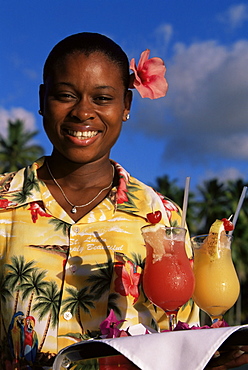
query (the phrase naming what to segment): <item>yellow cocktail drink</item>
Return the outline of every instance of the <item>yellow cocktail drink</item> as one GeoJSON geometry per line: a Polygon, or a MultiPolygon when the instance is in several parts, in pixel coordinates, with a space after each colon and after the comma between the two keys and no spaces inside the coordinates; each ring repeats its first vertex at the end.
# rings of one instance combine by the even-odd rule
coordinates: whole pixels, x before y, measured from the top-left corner
{"type": "Polygon", "coordinates": [[[221,319],[224,313],[233,306],[238,298],[240,290],[240,284],[232,261],[230,245],[231,245],[231,238],[225,235],[222,235],[218,246],[218,253],[211,248],[211,238],[207,235],[192,238],[192,244],[194,251],[194,261],[195,289],[193,295],[193,299],[199,307],[211,316],[212,320],[221,319]]]}

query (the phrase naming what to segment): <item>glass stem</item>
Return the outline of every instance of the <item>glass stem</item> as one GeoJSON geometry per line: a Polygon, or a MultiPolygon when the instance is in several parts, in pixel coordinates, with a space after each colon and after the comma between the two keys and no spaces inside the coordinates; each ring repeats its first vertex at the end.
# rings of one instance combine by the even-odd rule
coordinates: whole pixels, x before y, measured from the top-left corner
{"type": "Polygon", "coordinates": [[[223,316],[220,316],[216,317],[211,317],[212,324],[217,323],[215,322],[222,321],[223,320],[223,316]]]}
{"type": "Polygon", "coordinates": [[[174,330],[175,326],[176,328],[177,322],[177,315],[176,313],[173,313],[169,314],[169,327],[170,331],[174,330]]]}

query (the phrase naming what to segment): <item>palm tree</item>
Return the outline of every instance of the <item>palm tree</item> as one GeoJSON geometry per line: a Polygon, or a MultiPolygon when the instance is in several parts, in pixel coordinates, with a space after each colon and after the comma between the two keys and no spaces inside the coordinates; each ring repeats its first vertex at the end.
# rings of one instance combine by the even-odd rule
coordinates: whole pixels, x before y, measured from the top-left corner
{"type": "Polygon", "coordinates": [[[119,294],[115,293],[111,293],[108,298],[108,310],[107,314],[108,316],[112,308],[115,313],[116,314],[120,316],[118,317],[122,317],[122,313],[118,306],[116,302],[119,297],[120,297],[119,294]]]}
{"type": "Polygon", "coordinates": [[[33,305],[33,311],[38,311],[39,316],[38,318],[40,322],[47,314],[48,316],[46,326],[44,330],[43,336],[40,344],[38,350],[40,352],[44,344],[50,326],[55,327],[58,321],[58,317],[60,301],[60,293],[57,285],[55,281],[51,281],[47,286],[43,293],[39,296],[34,299],[38,302],[33,305]]]}
{"type": "Polygon", "coordinates": [[[181,206],[183,201],[183,198],[184,190],[177,185],[177,179],[170,180],[168,175],[164,175],[163,177],[158,177],[156,180],[157,184],[155,187],[156,190],[176,203],[181,206]]]}
{"type": "Polygon", "coordinates": [[[32,172],[28,166],[24,171],[24,177],[22,190],[16,193],[16,195],[12,199],[18,203],[22,203],[26,202],[27,198],[32,194],[32,190],[34,189],[38,191],[39,191],[39,180],[34,176],[36,175],[32,172]]]}
{"type": "Polygon", "coordinates": [[[24,256],[20,255],[22,256],[12,256],[11,259],[12,264],[6,264],[6,268],[10,270],[9,271],[6,276],[6,283],[12,292],[16,291],[16,294],[14,308],[14,313],[16,313],[21,285],[28,280],[31,274],[35,269],[33,266],[35,262],[33,261],[25,262],[24,256]]]}
{"type": "Polygon", "coordinates": [[[44,151],[42,147],[38,145],[33,144],[29,144],[30,142],[37,133],[37,131],[32,131],[30,132],[25,130],[24,121],[18,119],[15,121],[8,120],[8,127],[7,136],[5,139],[0,133],[0,166],[1,172],[10,172],[15,171],[21,168],[26,166],[34,161],[38,157],[42,156],[44,151]]]}
{"type": "MultiPolygon", "coordinates": [[[[247,279],[248,275],[247,271],[248,251],[246,246],[248,238],[247,219],[248,215],[248,207],[247,202],[245,199],[240,211],[238,219],[236,223],[234,233],[234,237],[232,243],[232,256],[238,275],[241,285],[241,293],[235,307],[230,310],[228,314],[228,323],[232,320],[234,325],[240,324],[242,320],[242,305],[243,307],[243,311],[246,312],[247,302],[246,294],[247,288],[247,279]]],[[[236,180],[231,180],[227,181],[227,185],[226,196],[228,200],[229,214],[234,214],[237,207],[238,201],[243,190],[243,187],[247,185],[241,178],[236,180]]]]}
{"type": "Polygon", "coordinates": [[[62,308],[62,313],[64,313],[68,311],[70,311],[72,315],[77,317],[77,320],[82,330],[82,333],[84,333],[84,330],[80,315],[80,309],[82,309],[85,313],[90,314],[90,309],[89,311],[88,307],[93,308],[95,308],[94,304],[92,303],[93,295],[87,293],[87,287],[83,288],[80,290],[78,290],[74,288],[68,287],[70,288],[66,288],[66,291],[71,295],[62,301],[63,310],[62,308]]]}
{"type": "Polygon", "coordinates": [[[109,259],[107,263],[102,265],[98,264],[97,263],[98,270],[96,274],[91,274],[87,280],[87,282],[91,283],[90,288],[90,293],[94,294],[94,299],[97,300],[101,298],[101,297],[104,293],[109,291],[113,272],[113,263],[111,259],[109,259]]]}
{"type": "Polygon", "coordinates": [[[68,233],[68,231],[71,225],[70,224],[58,219],[51,219],[50,218],[49,223],[54,225],[55,230],[57,231],[61,229],[64,235],[67,235],[68,233]]]}
{"type": "Polygon", "coordinates": [[[50,284],[46,281],[44,281],[44,277],[46,276],[46,271],[38,271],[38,269],[33,271],[31,275],[29,276],[28,280],[20,285],[20,289],[22,290],[22,299],[25,299],[30,295],[29,303],[27,308],[26,317],[30,315],[31,307],[34,296],[40,296],[41,294],[45,294],[45,290],[48,286],[50,284]]]}
{"type": "MultiPolygon", "coordinates": [[[[109,259],[107,263],[103,265],[97,264],[97,265],[99,269],[97,273],[96,274],[92,274],[87,280],[87,282],[91,283],[90,288],[89,286],[90,291],[93,295],[95,300],[99,300],[102,296],[105,293],[109,291],[111,283],[113,271],[113,264],[112,259],[109,259]]],[[[121,312],[116,302],[119,296],[117,293],[110,293],[108,299],[108,315],[111,309],[113,309],[115,313],[121,317],[121,312]]]]}
{"type": "MultiPolygon", "coordinates": [[[[6,284],[6,281],[4,276],[3,273],[0,272],[0,312],[4,312],[3,308],[2,306],[8,301],[6,300],[12,296],[12,295],[6,284]]],[[[4,320],[3,319],[3,315],[1,315],[1,317],[5,334],[7,334],[7,330],[5,326],[4,320]]]]}
{"type": "Polygon", "coordinates": [[[207,233],[212,223],[217,219],[223,218],[227,216],[228,202],[226,195],[226,188],[224,183],[220,183],[218,179],[213,179],[204,182],[203,186],[197,186],[200,193],[202,200],[199,201],[197,206],[198,210],[198,215],[197,215],[199,222],[197,233],[207,233]]]}
{"type": "Polygon", "coordinates": [[[132,255],[133,262],[136,266],[140,266],[143,270],[145,265],[145,260],[143,259],[141,255],[133,252],[132,255]]]}
{"type": "MultiPolygon", "coordinates": [[[[163,177],[159,177],[156,179],[157,183],[158,184],[154,187],[156,191],[157,191],[174,202],[180,207],[182,207],[183,203],[184,193],[184,188],[177,185],[177,179],[170,180],[168,175],[164,175],[163,177]]],[[[196,220],[195,213],[196,215],[195,208],[196,208],[195,195],[194,193],[190,191],[188,195],[188,204],[186,221],[188,226],[191,231],[191,233],[195,233],[196,230],[195,225],[195,218],[196,220]]]]}

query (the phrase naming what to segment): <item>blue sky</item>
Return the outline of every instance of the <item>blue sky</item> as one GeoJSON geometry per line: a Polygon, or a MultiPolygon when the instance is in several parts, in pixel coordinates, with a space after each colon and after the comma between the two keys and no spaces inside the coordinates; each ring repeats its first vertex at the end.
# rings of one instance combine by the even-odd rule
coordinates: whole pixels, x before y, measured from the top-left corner
{"type": "Polygon", "coordinates": [[[184,186],[186,176],[191,176],[191,186],[199,185],[206,179],[217,177],[221,180],[242,178],[247,182],[248,142],[248,6],[246,1],[222,0],[154,0],[92,0],[88,1],[80,0],[55,0],[29,1],[9,0],[1,2],[0,17],[0,83],[0,122],[1,132],[4,136],[8,119],[20,118],[25,120],[27,128],[40,130],[37,138],[48,155],[52,147],[43,133],[41,118],[38,114],[38,88],[42,80],[42,66],[49,51],[59,40],[70,34],[85,31],[102,33],[114,39],[126,52],[129,58],[138,59],[141,52],[147,48],[151,49],[151,57],[159,56],[164,59],[167,69],[166,75],[169,83],[169,90],[166,97],[155,101],[143,99],[135,91],[130,120],[124,124],[121,136],[112,151],[111,157],[123,165],[132,175],[151,185],[156,184],[156,178],[168,174],[171,180],[177,179],[179,185],[184,186]]]}

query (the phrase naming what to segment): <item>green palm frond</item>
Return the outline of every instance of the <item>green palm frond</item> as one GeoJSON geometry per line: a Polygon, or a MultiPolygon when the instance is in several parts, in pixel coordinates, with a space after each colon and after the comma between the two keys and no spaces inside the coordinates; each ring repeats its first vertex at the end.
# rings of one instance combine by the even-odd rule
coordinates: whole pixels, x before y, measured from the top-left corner
{"type": "Polygon", "coordinates": [[[58,291],[58,287],[55,281],[51,281],[49,285],[45,289],[44,293],[35,298],[36,302],[33,307],[33,311],[37,311],[39,316],[38,316],[41,321],[47,314],[51,313],[51,323],[54,328],[55,326],[58,321],[58,317],[60,301],[60,292],[58,291]]]}
{"type": "Polygon", "coordinates": [[[71,227],[71,224],[65,222],[61,220],[55,219],[51,219],[50,218],[49,223],[54,225],[55,230],[57,231],[61,229],[64,235],[67,235],[68,233],[69,228],[71,227]]]}
{"type": "Polygon", "coordinates": [[[44,280],[44,279],[46,275],[47,271],[43,270],[44,271],[38,271],[38,269],[34,271],[33,271],[26,282],[22,283],[20,286],[20,290],[22,290],[22,298],[25,299],[34,291],[36,295],[45,294],[45,290],[49,284],[48,282],[44,280]]]}
{"type": "Polygon", "coordinates": [[[0,168],[1,172],[11,172],[19,170],[19,169],[28,165],[34,161],[37,158],[43,155],[44,151],[42,147],[36,144],[32,143],[33,138],[37,135],[38,131],[32,131],[30,132],[25,129],[25,125],[24,121],[18,119],[14,121],[9,120],[8,123],[7,137],[3,137],[0,133],[0,168]]]}
{"type": "Polygon", "coordinates": [[[98,270],[95,274],[90,275],[88,279],[87,278],[87,282],[91,284],[90,287],[90,293],[94,294],[94,298],[97,300],[100,299],[103,294],[109,290],[111,282],[113,270],[113,264],[112,260],[110,260],[105,264],[97,264],[98,270]]]}
{"type": "Polygon", "coordinates": [[[12,295],[6,283],[6,280],[3,274],[1,272],[0,275],[0,301],[4,303],[6,303],[7,299],[11,297],[12,295]]]}
{"type": "Polygon", "coordinates": [[[69,295],[69,296],[62,301],[62,313],[66,313],[64,312],[69,311],[74,315],[75,315],[77,310],[79,307],[86,313],[90,314],[90,310],[87,308],[95,308],[95,307],[92,301],[94,298],[94,296],[88,293],[87,292],[88,288],[86,287],[78,291],[76,288],[67,287],[66,290],[69,295]]]}
{"type": "Polygon", "coordinates": [[[132,255],[132,258],[135,265],[140,266],[143,270],[144,266],[144,260],[140,254],[137,254],[133,252],[131,255],[132,255]]]}
{"type": "Polygon", "coordinates": [[[35,261],[31,261],[25,262],[25,259],[23,255],[19,256],[12,256],[11,259],[12,264],[6,264],[7,271],[8,270],[9,270],[6,276],[6,283],[10,288],[13,292],[14,289],[17,284],[21,284],[26,281],[27,281],[30,275],[35,268],[33,265],[34,265],[35,261]]]}
{"type": "Polygon", "coordinates": [[[120,318],[122,317],[122,313],[118,306],[116,302],[120,296],[118,296],[120,295],[116,293],[112,293],[109,295],[108,304],[108,315],[109,313],[112,308],[116,315],[117,314],[120,318]]]}

